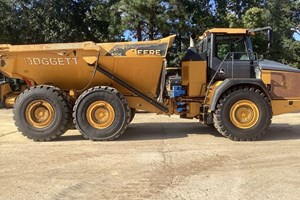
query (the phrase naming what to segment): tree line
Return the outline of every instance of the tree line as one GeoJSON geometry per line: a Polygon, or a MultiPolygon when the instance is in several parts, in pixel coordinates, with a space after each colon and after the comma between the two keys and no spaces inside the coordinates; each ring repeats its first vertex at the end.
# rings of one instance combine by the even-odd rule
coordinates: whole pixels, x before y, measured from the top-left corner
{"type": "Polygon", "coordinates": [[[172,51],[174,59],[185,51],[188,45],[188,37],[190,33],[194,32],[200,35],[207,29],[215,27],[236,27],[253,28],[271,26],[274,31],[274,43],[271,49],[267,50],[266,37],[262,34],[257,34],[254,39],[255,51],[261,54],[265,54],[265,57],[285,63],[300,68],[300,42],[295,40],[291,28],[300,28],[300,2],[295,0],[179,0],[66,0],[0,0],[0,43],[19,44],[66,42],[75,42],[86,41],[105,42],[131,40],[152,40],[173,34],[177,35],[175,47],[172,51]]]}

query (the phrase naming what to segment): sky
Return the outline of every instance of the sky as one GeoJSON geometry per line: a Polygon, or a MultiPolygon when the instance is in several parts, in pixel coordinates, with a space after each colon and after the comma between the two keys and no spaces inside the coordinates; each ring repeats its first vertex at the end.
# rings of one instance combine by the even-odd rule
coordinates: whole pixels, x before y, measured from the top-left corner
{"type": "Polygon", "coordinates": [[[294,34],[294,38],[298,41],[300,41],[300,35],[296,33],[294,34]]]}

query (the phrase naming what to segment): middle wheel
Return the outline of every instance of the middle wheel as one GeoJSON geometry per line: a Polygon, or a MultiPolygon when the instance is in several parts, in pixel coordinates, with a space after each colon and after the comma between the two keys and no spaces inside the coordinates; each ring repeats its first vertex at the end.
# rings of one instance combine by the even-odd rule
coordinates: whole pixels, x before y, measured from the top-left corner
{"type": "Polygon", "coordinates": [[[77,100],[74,107],[74,111],[73,115],[74,119],[74,123],[76,127],[81,133],[85,137],[91,140],[112,140],[120,136],[126,129],[130,119],[131,114],[130,109],[126,100],[123,95],[113,88],[109,87],[95,87],[88,90],[81,95],[77,100]]]}

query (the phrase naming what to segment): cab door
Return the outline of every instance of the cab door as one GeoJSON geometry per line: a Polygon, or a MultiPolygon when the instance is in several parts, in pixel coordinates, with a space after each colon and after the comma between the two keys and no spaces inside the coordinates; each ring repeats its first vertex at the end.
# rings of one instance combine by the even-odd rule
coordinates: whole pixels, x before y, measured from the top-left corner
{"type": "Polygon", "coordinates": [[[210,63],[210,75],[211,79],[215,74],[217,76],[213,77],[217,80],[223,80],[227,78],[255,78],[255,66],[257,64],[252,57],[253,53],[252,53],[252,46],[249,50],[249,45],[246,36],[240,35],[218,35],[214,34],[212,37],[212,49],[210,63]]]}

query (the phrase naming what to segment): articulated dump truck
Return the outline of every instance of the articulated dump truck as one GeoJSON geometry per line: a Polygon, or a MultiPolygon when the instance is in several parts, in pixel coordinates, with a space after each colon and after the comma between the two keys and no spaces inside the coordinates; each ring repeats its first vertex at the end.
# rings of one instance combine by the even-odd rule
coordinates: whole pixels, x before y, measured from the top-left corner
{"type": "Polygon", "coordinates": [[[0,72],[7,77],[16,79],[23,83],[18,90],[12,90],[11,83],[5,82],[1,84],[0,96],[1,100],[7,107],[14,106],[14,117],[15,123],[19,130],[25,136],[36,141],[48,141],[58,138],[74,125],[84,137],[93,140],[112,140],[120,136],[134,117],[136,110],[143,110],[154,113],[169,115],[178,115],[182,118],[197,119],[202,123],[214,127],[223,135],[231,140],[242,141],[254,140],[263,136],[267,131],[273,115],[300,111],[300,70],[269,60],[259,60],[253,50],[251,40],[254,31],[245,29],[229,29],[217,28],[208,30],[199,38],[197,45],[193,45],[194,41],[182,60],[180,72],[176,75],[168,70],[166,58],[168,48],[172,45],[175,35],[160,40],[139,42],[102,43],[98,44],[92,42],[57,44],[27,45],[0,45],[0,72]]]}

